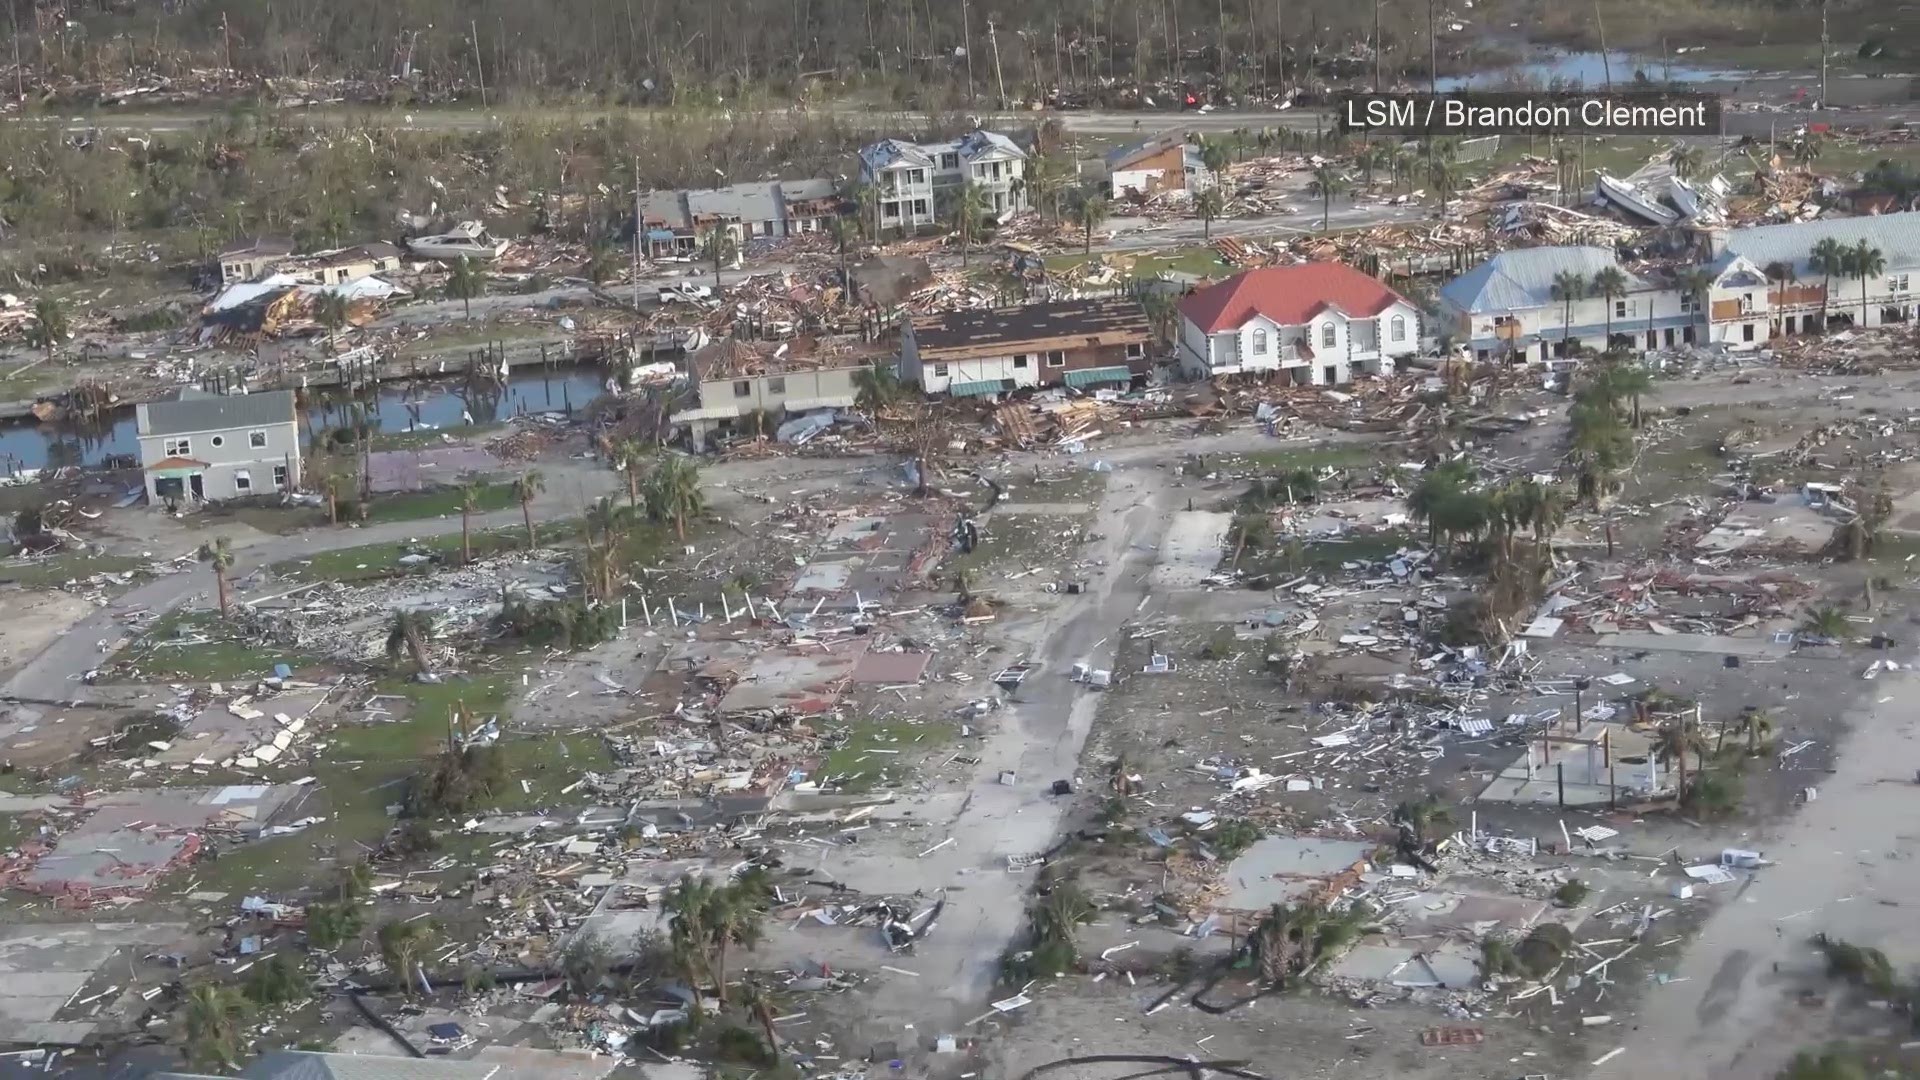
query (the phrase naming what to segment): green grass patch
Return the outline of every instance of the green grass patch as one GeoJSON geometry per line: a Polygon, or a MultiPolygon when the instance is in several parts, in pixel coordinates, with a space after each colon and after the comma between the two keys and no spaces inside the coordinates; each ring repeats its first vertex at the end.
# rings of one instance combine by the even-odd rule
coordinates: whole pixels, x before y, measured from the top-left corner
{"type": "MultiPolygon", "coordinates": [[[[438,555],[457,562],[461,551],[461,534],[456,530],[413,540],[377,543],[317,553],[308,557],[276,563],[270,568],[275,575],[296,582],[322,580],[346,582],[361,582],[428,572],[432,564],[404,565],[398,560],[409,554],[438,555]]],[[[474,530],[471,539],[474,558],[526,548],[526,534],[523,526],[504,526],[487,530],[474,530]]],[[[580,533],[577,518],[535,523],[537,536],[541,545],[573,543],[580,533]]]]}
{"type": "Polygon", "coordinates": [[[942,748],[957,735],[957,726],[945,721],[929,721],[906,717],[858,720],[844,731],[844,743],[826,753],[810,777],[824,788],[855,793],[901,785],[909,779],[923,756],[942,748]]]}
{"type": "Polygon", "coordinates": [[[226,681],[267,676],[276,663],[287,663],[296,670],[314,667],[320,662],[313,656],[257,642],[214,611],[174,611],[160,618],[115,657],[115,667],[140,681],[167,680],[226,681]]]}
{"type": "MultiPolygon", "coordinates": [[[[1200,245],[1168,252],[1150,253],[1099,253],[1087,254],[1076,252],[1046,257],[1045,262],[1051,273],[1062,273],[1086,262],[1096,262],[1109,257],[1118,267],[1116,279],[1127,277],[1146,279],[1165,273],[1178,273],[1204,277],[1217,277],[1233,274],[1237,269],[1222,259],[1210,246],[1200,245]]],[[[1232,233],[1232,222],[1218,219],[1214,225],[1214,231],[1224,236],[1232,233]]]]}
{"type": "MultiPolygon", "coordinates": [[[[369,505],[366,522],[373,523],[448,517],[457,517],[461,512],[463,494],[460,489],[451,487],[375,498],[369,505]]],[[[512,483],[479,484],[476,513],[485,513],[518,506],[512,483]]]]}
{"type": "Polygon", "coordinates": [[[0,563],[0,583],[11,582],[30,589],[56,588],[70,581],[84,579],[95,573],[119,573],[145,566],[147,561],[136,557],[82,552],[71,552],[44,559],[25,561],[11,559],[0,563]]]}

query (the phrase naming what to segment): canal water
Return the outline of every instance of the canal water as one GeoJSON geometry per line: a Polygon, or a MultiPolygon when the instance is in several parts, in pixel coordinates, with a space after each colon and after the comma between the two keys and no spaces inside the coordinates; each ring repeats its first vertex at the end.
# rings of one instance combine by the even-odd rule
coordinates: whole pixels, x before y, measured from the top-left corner
{"type": "MultiPolygon", "coordinates": [[[[596,367],[579,365],[554,369],[524,367],[513,370],[505,387],[496,395],[471,396],[463,382],[427,381],[384,383],[377,394],[355,398],[343,393],[321,390],[304,392],[301,401],[308,430],[318,433],[346,425],[352,416],[352,402],[371,403],[367,420],[380,432],[428,430],[503,421],[519,415],[580,410],[604,392],[605,371],[596,367]]],[[[0,473],[70,464],[99,465],[112,456],[138,456],[134,407],[117,408],[94,422],[46,424],[27,419],[0,423],[0,473]]]]}
{"type": "Polygon", "coordinates": [[[1553,53],[1543,58],[1505,66],[1487,68],[1470,74],[1442,77],[1436,81],[1436,90],[1442,93],[1469,89],[1486,90],[1501,88],[1511,80],[1527,82],[1543,88],[1549,87],[1558,79],[1563,86],[1596,89],[1606,86],[1610,66],[1613,88],[1624,89],[1632,87],[1636,70],[1644,72],[1647,78],[1657,83],[1669,78],[1682,83],[1711,81],[1740,80],[1744,73],[1687,62],[1684,58],[1676,57],[1669,63],[1661,57],[1612,52],[1604,56],[1596,51],[1553,53]]]}

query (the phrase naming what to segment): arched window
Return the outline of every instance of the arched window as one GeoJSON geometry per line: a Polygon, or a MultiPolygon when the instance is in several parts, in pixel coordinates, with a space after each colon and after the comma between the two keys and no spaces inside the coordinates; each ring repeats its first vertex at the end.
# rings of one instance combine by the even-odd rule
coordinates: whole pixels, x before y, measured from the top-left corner
{"type": "Polygon", "coordinates": [[[1322,334],[1322,347],[1327,348],[1335,347],[1337,340],[1337,330],[1335,324],[1329,322],[1323,325],[1322,334]]]}
{"type": "Polygon", "coordinates": [[[1390,340],[1394,342],[1403,342],[1406,338],[1406,322],[1404,316],[1396,315],[1390,319],[1390,340]]]}
{"type": "Polygon", "coordinates": [[[1251,354],[1257,356],[1263,356],[1267,354],[1268,346],[1268,334],[1264,329],[1255,329],[1251,335],[1251,354]]]}

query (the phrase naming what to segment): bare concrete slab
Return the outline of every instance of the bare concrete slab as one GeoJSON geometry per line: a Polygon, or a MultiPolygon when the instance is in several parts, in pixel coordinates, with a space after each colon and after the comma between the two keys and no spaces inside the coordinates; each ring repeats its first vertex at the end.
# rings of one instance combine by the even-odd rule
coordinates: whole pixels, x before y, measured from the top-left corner
{"type": "Polygon", "coordinates": [[[1331,878],[1367,861],[1375,846],[1366,842],[1269,835],[1256,842],[1229,864],[1224,878],[1230,890],[1222,905],[1227,910],[1256,911],[1307,896],[1324,886],[1331,878]]]}
{"type": "Polygon", "coordinates": [[[1216,570],[1221,560],[1226,537],[1231,527],[1232,515],[1226,512],[1184,511],[1173,514],[1162,548],[1160,561],[1153,569],[1150,579],[1153,588],[1169,589],[1196,588],[1216,570]]]}

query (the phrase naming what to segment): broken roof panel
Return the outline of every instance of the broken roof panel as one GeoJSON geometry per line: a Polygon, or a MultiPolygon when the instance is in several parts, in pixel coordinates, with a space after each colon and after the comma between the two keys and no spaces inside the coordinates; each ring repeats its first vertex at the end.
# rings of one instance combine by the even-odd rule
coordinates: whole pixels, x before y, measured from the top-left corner
{"type": "Polygon", "coordinates": [[[1009,307],[952,311],[914,321],[913,330],[917,350],[924,359],[953,351],[989,354],[997,347],[1025,346],[1032,349],[1051,344],[1069,347],[1090,344],[1105,345],[1146,341],[1152,335],[1140,302],[1131,298],[1103,298],[1049,302],[1009,307]]]}

